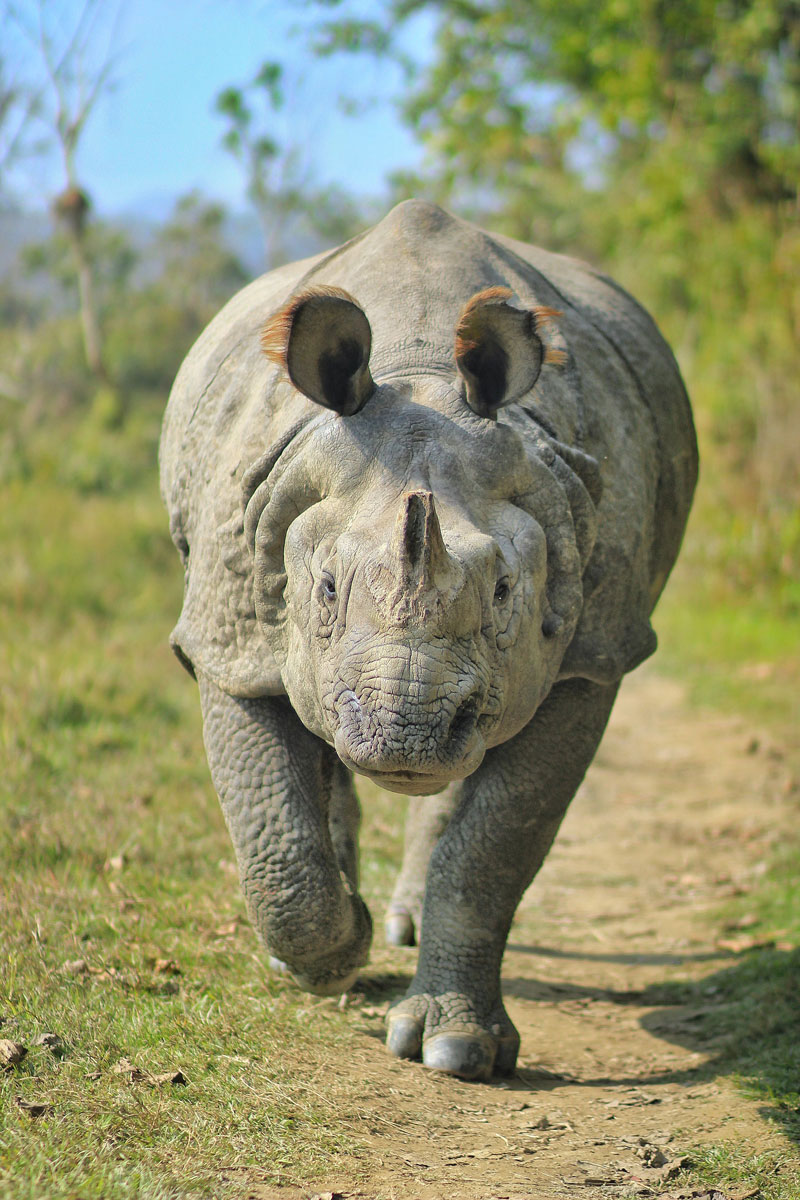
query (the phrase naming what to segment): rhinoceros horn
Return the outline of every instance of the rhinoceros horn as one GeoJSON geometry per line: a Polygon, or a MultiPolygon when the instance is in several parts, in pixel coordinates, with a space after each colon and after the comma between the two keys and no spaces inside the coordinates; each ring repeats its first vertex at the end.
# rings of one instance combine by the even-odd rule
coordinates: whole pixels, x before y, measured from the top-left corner
{"type": "Polygon", "coordinates": [[[394,620],[426,619],[439,610],[458,587],[463,578],[463,570],[446,549],[431,491],[409,492],[403,497],[385,562],[394,584],[386,596],[386,605],[394,620]]]}

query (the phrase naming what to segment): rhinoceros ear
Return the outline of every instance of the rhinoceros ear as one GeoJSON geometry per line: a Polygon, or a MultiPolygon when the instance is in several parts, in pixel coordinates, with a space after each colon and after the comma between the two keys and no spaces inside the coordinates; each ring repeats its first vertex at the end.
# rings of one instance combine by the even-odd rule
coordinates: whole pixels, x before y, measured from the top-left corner
{"type": "Polygon", "coordinates": [[[344,416],[352,415],[360,410],[375,390],[368,364],[371,346],[371,329],[366,316],[356,301],[344,290],[332,287],[313,287],[303,291],[269,319],[262,332],[261,345],[266,356],[285,370],[294,385],[311,400],[344,416]]]}
{"type": "Polygon", "coordinates": [[[543,363],[559,363],[563,361],[563,352],[546,346],[540,335],[541,330],[561,313],[551,308],[539,307],[529,310],[518,309],[506,303],[512,294],[507,287],[492,287],[474,295],[462,309],[455,333],[455,357],[459,372],[464,382],[467,403],[479,416],[494,419],[498,409],[519,399],[533,387],[543,363]]]}

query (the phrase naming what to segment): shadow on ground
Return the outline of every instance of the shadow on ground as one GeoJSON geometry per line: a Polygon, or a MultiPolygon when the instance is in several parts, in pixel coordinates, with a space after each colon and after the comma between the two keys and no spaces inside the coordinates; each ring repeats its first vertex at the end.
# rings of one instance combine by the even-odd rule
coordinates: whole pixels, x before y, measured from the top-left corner
{"type": "MultiPolygon", "coordinates": [[[[668,1083],[691,1085],[723,1075],[736,1076],[750,1093],[763,1100],[761,1115],[780,1125],[794,1142],[800,1144],[800,949],[784,950],[763,947],[730,956],[730,964],[691,981],[658,983],[641,990],[619,991],[566,982],[539,981],[519,977],[503,978],[504,995],[534,1001],[590,1000],[649,1009],[641,1018],[642,1027],[657,1037],[706,1056],[704,1064],[689,1071],[648,1073],[646,1077],[581,1079],[583,1085],[623,1086],[668,1083]]],[[[654,965],[719,960],[720,955],[613,955],[555,951],[547,948],[514,946],[518,950],[559,958],[590,959],[622,963],[634,962],[654,965]]],[[[536,1071],[520,1071],[521,1081],[539,1089],[548,1083],[536,1071]]]]}
{"type": "MultiPolygon", "coordinates": [[[[730,953],[729,965],[691,981],[656,983],[643,990],[613,990],[567,982],[540,981],[519,977],[503,978],[504,995],[539,1003],[588,1000],[647,1009],[639,1022],[650,1034],[707,1057],[700,1067],[639,1075],[574,1079],[531,1068],[520,1068],[513,1086],[518,1089],[554,1090],[566,1083],[579,1086],[630,1087],[672,1083],[689,1087],[723,1076],[735,1076],[751,1094],[763,1100],[760,1115],[782,1127],[787,1136],[800,1145],[800,949],[757,948],[740,954],[730,953]]],[[[700,963],[721,958],[718,954],[665,955],[589,954],[515,945],[514,950],[558,958],[672,965],[681,961],[700,963]]],[[[406,973],[366,975],[359,979],[354,991],[359,1003],[380,1005],[400,999],[411,980],[406,973]]],[[[383,1028],[364,1029],[372,1037],[383,1038],[383,1028]]]]}

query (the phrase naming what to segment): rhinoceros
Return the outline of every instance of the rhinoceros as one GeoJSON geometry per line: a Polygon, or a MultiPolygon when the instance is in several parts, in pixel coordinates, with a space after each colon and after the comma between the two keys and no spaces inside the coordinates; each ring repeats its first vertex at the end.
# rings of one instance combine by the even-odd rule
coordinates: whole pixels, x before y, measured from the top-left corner
{"type": "Polygon", "coordinates": [[[657,644],[649,618],[679,549],[698,470],[689,401],[673,356],[648,315],[618,285],[582,262],[488,233],[425,202],[408,200],[372,228],[335,250],[273,270],[236,295],[201,335],[176,377],[160,442],[162,490],[185,571],[184,606],[171,640],[178,658],[198,680],[208,760],[233,843],[249,917],[272,956],[309,992],[326,995],[346,992],[367,960],[372,921],[358,890],[356,773],[409,798],[404,858],[385,924],[389,942],[419,945],[415,979],[387,1017],[388,1050],[454,1076],[482,1079],[514,1070],[520,1040],[501,999],[500,965],[512,919],[596,751],[622,677],[651,654],[657,644]]]}

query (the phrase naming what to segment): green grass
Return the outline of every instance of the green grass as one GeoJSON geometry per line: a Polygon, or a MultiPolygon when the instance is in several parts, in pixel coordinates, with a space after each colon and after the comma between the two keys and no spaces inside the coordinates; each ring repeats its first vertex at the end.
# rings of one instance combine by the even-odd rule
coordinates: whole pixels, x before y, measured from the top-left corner
{"type": "MultiPolygon", "coordinates": [[[[731,525],[715,511],[714,469],[702,483],[681,556],[653,621],[659,635],[658,669],[684,683],[692,705],[744,715],[752,724],[754,746],[765,741],[785,766],[787,791],[800,816],[800,685],[800,581],[788,574],[779,583],[765,575],[759,579],[745,530],[731,525]],[[741,569],[748,573],[747,581],[736,577],[741,569]]],[[[715,1052],[703,1073],[706,1077],[732,1076],[744,1093],[758,1101],[766,1123],[780,1127],[794,1145],[800,1144],[800,936],[799,888],[800,835],[782,840],[774,851],[757,889],[719,909],[718,920],[733,923],[747,913],[747,935],[757,944],[737,954],[734,964],[699,981],[654,989],[653,1002],[705,1008],[703,1017],[692,1025],[695,1036],[715,1052]]],[[[789,1200],[800,1196],[800,1171],[796,1157],[775,1151],[754,1154],[734,1143],[694,1149],[686,1183],[703,1188],[759,1189],[760,1200],[789,1200]]]]}
{"type": "MultiPolygon", "coordinates": [[[[331,1080],[327,1066],[352,1040],[351,1018],[331,1001],[310,1000],[270,973],[244,916],[229,840],[209,780],[201,740],[196,688],[171,657],[166,638],[180,608],[181,580],[152,471],[157,417],[144,409],[130,429],[42,431],[14,457],[0,491],[0,643],[0,750],[5,765],[0,785],[0,1037],[26,1043],[30,1052],[20,1067],[0,1074],[0,1196],[21,1200],[244,1195],[252,1181],[318,1185],[359,1152],[353,1137],[370,1099],[331,1080]],[[122,1057],[152,1075],[180,1069],[188,1083],[156,1085],[114,1070],[122,1057]],[[52,1105],[39,1119],[19,1107],[19,1100],[52,1105]],[[64,1047],[33,1046],[38,1035],[56,1033],[64,1047]]],[[[663,665],[687,680],[695,700],[741,707],[782,730],[796,698],[782,672],[798,656],[788,620],[769,621],[759,599],[737,611],[712,598],[712,581],[698,581],[698,553],[690,544],[685,572],[676,578],[659,614],[663,665]],[[762,663],[757,694],[741,666],[762,663]]],[[[797,955],[774,948],[743,955],[710,983],[731,998],[730,1027],[709,1025],[709,1036],[722,1038],[714,1069],[737,1077],[763,1101],[765,1114],[797,1137],[797,955]]],[[[765,930],[782,928],[800,942],[794,898],[797,847],[785,846],[747,905],[765,930]]],[[[397,859],[398,839],[384,798],[375,803],[364,876],[364,890],[376,906],[387,897],[389,861],[397,859]]],[[[722,1147],[699,1162],[693,1179],[728,1178],[736,1156],[722,1147]]],[[[738,1164],[739,1178],[761,1179],[768,1167],[738,1164]]],[[[693,1003],[695,985],[685,985],[680,1003],[693,1003]]]]}
{"type": "Polygon", "coordinates": [[[759,571],[759,557],[747,543],[748,532],[716,509],[717,475],[712,466],[702,480],[679,561],[655,613],[654,624],[659,636],[658,667],[686,683],[690,699],[695,703],[741,713],[768,727],[768,731],[791,747],[796,745],[800,716],[800,579],[791,570],[792,555],[786,553],[787,571],[778,578],[769,572],[774,553],[765,554],[759,571]]]}
{"type": "MultiPolygon", "coordinates": [[[[42,449],[6,479],[0,499],[0,533],[4,566],[0,578],[0,746],[5,767],[0,786],[0,1036],[30,1047],[23,1064],[0,1075],[0,1195],[16,1199],[240,1195],[254,1175],[270,1184],[320,1181],[345,1152],[352,1158],[353,1099],[344,1092],[333,1104],[325,1074],[328,1060],[353,1033],[335,1002],[311,1000],[271,973],[246,921],[228,837],[205,765],[195,685],[172,658],[166,639],[180,609],[181,575],[151,469],[116,478],[113,464],[123,461],[125,442],[106,434],[106,459],[76,483],[72,444],[43,456],[42,449]],[[188,1083],[152,1085],[113,1070],[124,1056],[150,1075],[180,1070],[188,1083]],[[56,1053],[34,1041],[44,1032],[56,1033],[64,1046],[56,1053]],[[52,1104],[41,1118],[31,1117],[17,1101],[52,1104]]],[[[378,833],[366,883],[373,888],[397,842],[387,828],[378,833]]],[[[148,459],[153,464],[155,424],[151,425],[148,459]]]]}

